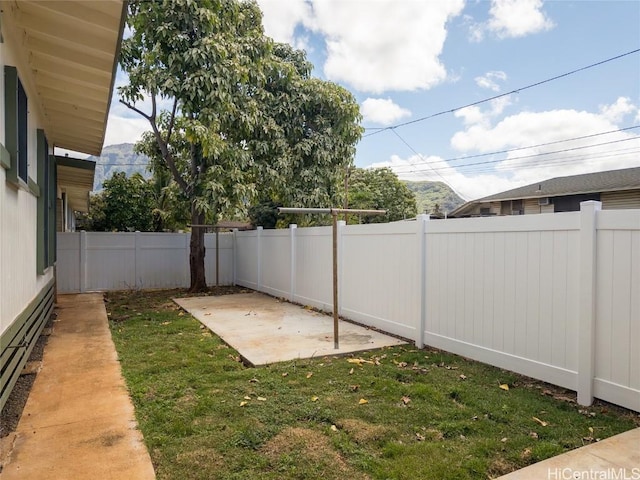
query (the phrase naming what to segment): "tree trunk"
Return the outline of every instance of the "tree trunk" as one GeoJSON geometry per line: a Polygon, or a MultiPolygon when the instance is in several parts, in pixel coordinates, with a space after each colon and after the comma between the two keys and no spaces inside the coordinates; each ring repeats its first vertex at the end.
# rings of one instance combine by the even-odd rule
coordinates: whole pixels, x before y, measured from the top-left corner
{"type": "Polygon", "coordinates": [[[193,225],[203,225],[205,220],[205,215],[197,211],[195,205],[192,205],[192,211],[191,218],[192,230],[190,244],[190,292],[201,292],[207,289],[205,273],[205,247],[204,240],[205,228],[197,227],[193,225]]]}

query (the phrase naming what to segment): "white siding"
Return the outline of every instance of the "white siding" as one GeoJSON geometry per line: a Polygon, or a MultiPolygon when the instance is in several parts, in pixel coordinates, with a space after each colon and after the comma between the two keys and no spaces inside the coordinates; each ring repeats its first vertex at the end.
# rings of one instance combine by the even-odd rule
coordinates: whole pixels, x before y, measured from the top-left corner
{"type": "MultiPolygon", "coordinates": [[[[6,171],[0,166],[0,300],[0,334],[6,330],[16,318],[40,292],[53,276],[53,269],[48,269],[44,275],[37,275],[36,264],[37,230],[37,197],[24,188],[16,188],[6,182],[6,171]]],[[[29,68],[25,67],[24,59],[18,56],[7,43],[0,43],[0,133],[0,142],[5,145],[4,65],[17,66],[19,75],[29,99],[29,128],[28,135],[29,175],[36,182],[35,160],[37,148],[35,130],[43,126],[42,117],[31,81],[29,68]]]]}
{"type": "Polygon", "coordinates": [[[617,209],[640,209],[640,189],[631,190],[616,192],[604,192],[601,194],[602,208],[606,210],[617,209]]]}

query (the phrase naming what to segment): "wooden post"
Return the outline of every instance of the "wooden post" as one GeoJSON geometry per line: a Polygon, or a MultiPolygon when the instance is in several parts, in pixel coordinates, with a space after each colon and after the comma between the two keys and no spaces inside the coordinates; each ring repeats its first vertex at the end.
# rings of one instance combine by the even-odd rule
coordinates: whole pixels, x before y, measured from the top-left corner
{"type": "Polygon", "coordinates": [[[215,227],[216,250],[216,287],[220,286],[219,285],[219,227],[215,227]]]}

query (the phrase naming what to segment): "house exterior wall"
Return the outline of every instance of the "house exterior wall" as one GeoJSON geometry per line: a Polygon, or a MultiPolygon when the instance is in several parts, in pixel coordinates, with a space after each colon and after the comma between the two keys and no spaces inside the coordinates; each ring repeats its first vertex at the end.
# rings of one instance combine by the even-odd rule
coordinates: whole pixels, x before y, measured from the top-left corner
{"type": "Polygon", "coordinates": [[[603,209],[640,209],[640,189],[632,190],[613,192],[603,192],[601,195],[601,200],[603,205],[603,209]]]}
{"type": "Polygon", "coordinates": [[[3,377],[0,386],[0,408],[2,407],[15,380],[13,373],[21,368],[51,310],[53,303],[54,268],[50,267],[38,273],[38,199],[39,195],[38,178],[38,140],[37,129],[44,129],[43,116],[32,81],[31,72],[25,61],[24,52],[5,41],[0,44],[0,141],[5,154],[7,141],[5,111],[5,66],[15,66],[28,98],[27,142],[28,183],[16,184],[8,180],[6,164],[0,167],[0,365],[3,369],[3,377]],[[26,346],[16,348],[16,344],[26,346]]]}

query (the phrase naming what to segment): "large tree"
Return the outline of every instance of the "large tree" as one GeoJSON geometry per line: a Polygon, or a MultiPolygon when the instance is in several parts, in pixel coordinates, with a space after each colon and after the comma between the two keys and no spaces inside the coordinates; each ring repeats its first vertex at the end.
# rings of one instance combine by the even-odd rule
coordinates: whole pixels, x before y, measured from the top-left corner
{"type": "MultiPolygon", "coordinates": [[[[184,199],[190,203],[192,225],[203,225],[206,219],[216,223],[221,213],[244,209],[255,195],[257,183],[294,186],[293,175],[299,173],[298,183],[317,180],[313,175],[321,159],[324,165],[350,165],[354,145],[361,134],[357,104],[350,94],[336,85],[311,79],[308,74],[310,70],[303,53],[275,44],[263,34],[260,11],[255,2],[231,0],[171,0],[157,1],[131,0],[129,4],[129,24],[133,34],[123,42],[120,64],[129,77],[129,83],[120,89],[121,101],[149,121],[151,130],[138,148],[151,157],[154,167],[168,171],[184,199]],[[150,103],[146,110],[139,104],[146,100],[150,103]],[[164,110],[159,109],[161,102],[169,107],[164,110]],[[324,158],[336,154],[330,161],[324,158]]],[[[194,227],[191,235],[190,256],[191,290],[206,288],[204,266],[204,229],[194,227]]],[[[333,182],[321,183],[311,196],[321,197],[320,190],[333,196],[333,182]]],[[[320,175],[324,180],[332,175],[320,175]]]]}

